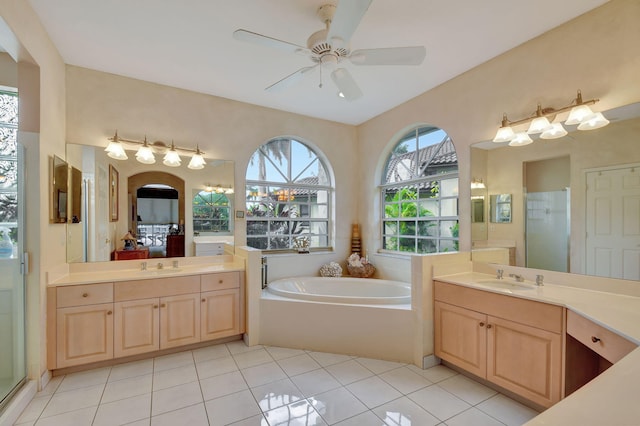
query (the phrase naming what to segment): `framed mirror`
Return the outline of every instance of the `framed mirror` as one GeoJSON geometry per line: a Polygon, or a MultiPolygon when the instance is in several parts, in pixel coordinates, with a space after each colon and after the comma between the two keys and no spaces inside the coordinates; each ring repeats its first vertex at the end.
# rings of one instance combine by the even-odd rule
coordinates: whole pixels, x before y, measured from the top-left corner
{"type": "Polygon", "coordinates": [[[66,223],[67,219],[69,192],[68,187],[69,174],[68,171],[68,164],[59,157],[55,156],[50,159],[50,214],[49,218],[51,223],[66,223]]]}
{"type": "Polygon", "coordinates": [[[490,196],[490,222],[495,223],[511,223],[512,219],[512,204],[511,202],[512,198],[511,194],[494,194],[490,196]]]}
{"type": "Polygon", "coordinates": [[[485,223],[485,217],[484,213],[485,209],[485,201],[484,196],[472,196],[471,201],[471,223],[485,223]]]}

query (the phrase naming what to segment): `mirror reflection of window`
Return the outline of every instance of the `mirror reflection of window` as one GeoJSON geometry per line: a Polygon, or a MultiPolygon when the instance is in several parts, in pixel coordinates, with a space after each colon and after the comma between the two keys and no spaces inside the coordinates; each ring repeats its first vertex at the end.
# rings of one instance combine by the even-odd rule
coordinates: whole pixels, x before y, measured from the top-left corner
{"type": "Polygon", "coordinates": [[[491,223],[511,223],[511,194],[496,194],[491,196],[490,203],[491,201],[491,223]]]}
{"type": "Polygon", "coordinates": [[[223,193],[219,193],[212,191],[201,191],[195,195],[193,202],[193,221],[194,233],[198,234],[209,232],[230,232],[229,220],[231,208],[229,198],[223,193]]]}

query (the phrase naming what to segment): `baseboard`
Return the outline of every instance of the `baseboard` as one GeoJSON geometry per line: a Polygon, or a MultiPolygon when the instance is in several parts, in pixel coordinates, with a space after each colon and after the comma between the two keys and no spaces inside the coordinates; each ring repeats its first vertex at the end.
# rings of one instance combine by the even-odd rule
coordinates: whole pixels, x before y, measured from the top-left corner
{"type": "Polygon", "coordinates": [[[437,365],[441,364],[441,359],[438,357],[434,355],[430,355],[423,357],[422,368],[425,369],[433,367],[437,365]]]}
{"type": "Polygon", "coordinates": [[[8,406],[5,409],[0,416],[0,426],[11,426],[16,422],[24,410],[37,393],[37,382],[34,380],[29,380],[18,392],[12,399],[8,406]]]}

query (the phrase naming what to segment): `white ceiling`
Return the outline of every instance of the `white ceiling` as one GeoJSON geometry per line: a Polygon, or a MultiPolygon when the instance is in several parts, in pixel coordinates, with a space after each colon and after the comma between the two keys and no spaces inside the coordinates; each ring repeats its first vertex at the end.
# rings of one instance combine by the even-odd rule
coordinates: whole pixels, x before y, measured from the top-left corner
{"type": "Polygon", "coordinates": [[[359,100],[348,102],[335,96],[337,91],[328,75],[323,75],[323,89],[318,88],[320,77],[317,69],[295,85],[282,92],[267,92],[263,89],[296,70],[312,64],[308,58],[235,40],[232,36],[234,30],[241,28],[303,46],[310,35],[324,26],[316,16],[318,6],[335,0],[29,0],[66,63],[79,66],[319,118],[350,124],[360,124],[510,49],[606,2],[599,0],[374,0],[351,40],[351,49],[425,45],[427,57],[422,66],[354,66],[346,61],[346,65],[365,95],[359,100]]]}

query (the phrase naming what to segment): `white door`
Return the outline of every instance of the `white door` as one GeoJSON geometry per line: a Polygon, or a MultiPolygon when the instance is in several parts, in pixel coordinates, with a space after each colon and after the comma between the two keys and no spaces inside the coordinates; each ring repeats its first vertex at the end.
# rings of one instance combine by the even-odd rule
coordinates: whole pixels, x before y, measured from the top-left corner
{"type": "Polygon", "coordinates": [[[109,187],[109,181],[107,169],[101,164],[96,167],[97,176],[95,183],[95,212],[96,234],[96,261],[110,261],[111,243],[109,236],[109,214],[110,210],[108,201],[109,187]]]}
{"type": "Polygon", "coordinates": [[[591,172],[586,173],[587,190],[586,197],[586,274],[635,280],[640,280],[640,167],[622,166],[618,168],[591,172]]]}

